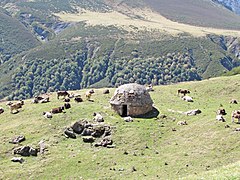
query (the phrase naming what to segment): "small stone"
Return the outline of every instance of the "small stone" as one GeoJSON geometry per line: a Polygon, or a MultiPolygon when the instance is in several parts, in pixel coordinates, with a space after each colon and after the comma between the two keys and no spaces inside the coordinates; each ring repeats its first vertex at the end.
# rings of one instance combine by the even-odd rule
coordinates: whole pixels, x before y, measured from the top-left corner
{"type": "Polygon", "coordinates": [[[17,162],[22,163],[24,162],[24,159],[20,157],[14,157],[10,160],[13,162],[17,162]]]}

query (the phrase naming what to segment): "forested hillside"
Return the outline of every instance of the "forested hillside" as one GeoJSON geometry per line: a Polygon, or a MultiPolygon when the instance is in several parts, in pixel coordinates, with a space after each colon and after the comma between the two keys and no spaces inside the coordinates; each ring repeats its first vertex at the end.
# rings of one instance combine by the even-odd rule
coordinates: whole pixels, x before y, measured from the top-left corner
{"type": "Polygon", "coordinates": [[[89,87],[102,87],[106,86],[115,87],[128,82],[136,82],[142,84],[152,84],[156,85],[203,79],[218,76],[240,65],[239,24],[240,17],[212,2],[197,0],[198,1],[185,0],[178,6],[175,0],[167,1],[117,1],[102,0],[94,1],[67,1],[63,0],[55,1],[51,0],[47,1],[40,0],[32,1],[16,1],[1,1],[1,29],[2,43],[0,43],[1,62],[0,67],[0,98],[17,99],[29,98],[40,93],[50,92],[60,90],[74,90],[89,87]]]}

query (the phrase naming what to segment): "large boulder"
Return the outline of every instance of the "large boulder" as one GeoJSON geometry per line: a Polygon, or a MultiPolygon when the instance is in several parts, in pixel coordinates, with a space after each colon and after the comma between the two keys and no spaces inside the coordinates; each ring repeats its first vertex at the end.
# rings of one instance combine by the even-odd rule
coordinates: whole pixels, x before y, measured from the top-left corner
{"type": "Polygon", "coordinates": [[[14,149],[14,154],[18,154],[22,156],[28,156],[32,155],[33,156],[37,156],[38,151],[35,149],[29,146],[24,146],[22,147],[21,147],[14,149]]]}
{"type": "Polygon", "coordinates": [[[84,125],[79,121],[77,122],[75,122],[72,126],[73,132],[78,133],[76,134],[81,134],[82,133],[84,129],[84,125]]]}

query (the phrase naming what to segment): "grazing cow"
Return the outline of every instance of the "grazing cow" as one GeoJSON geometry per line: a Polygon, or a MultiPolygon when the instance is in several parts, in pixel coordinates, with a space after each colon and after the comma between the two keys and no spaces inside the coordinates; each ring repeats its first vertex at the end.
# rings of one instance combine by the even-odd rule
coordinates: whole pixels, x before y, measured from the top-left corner
{"type": "Polygon", "coordinates": [[[76,97],[75,96],[74,101],[79,102],[83,102],[83,99],[80,97],[76,97]]]}
{"type": "Polygon", "coordinates": [[[62,113],[64,109],[63,105],[62,107],[53,108],[50,112],[53,114],[62,113]]]}
{"type": "Polygon", "coordinates": [[[189,102],[193,102],[193,101],[192,97],[188,96],[184,96],[183,95],[182,100],[189,102]]]}
{"type": "Polygon", "coordinates": [[[47,97],[39,101],[39,103],[46,103],[50,102],[49,99],[49,97],[47,97]]]}
{"type": "Polygon", "coordinates": [[[240,123],[240,110],[234,110],[232,113],[231,118],[232,116],[232,123],[234,123],[234,118],[238,119],[238,123],[240,123]]]}
{"type": "Polygon", "coordinates": [[[236,99],[232,99],[230,102],[230,104],[238,104],[237,100],[236,99]]]}
{"type": "Polygon", "coordinates": [[[88,101],[90,100],[92,94],[94,94],[96,92],[92,89],[91,89],[87,91],[85,95],[88,101]]]}
{"type": "Polygon", "coordinates": [[[216,120],[224,122],[226,121],[224,117],[222,116],[224,115],[216,115],[216,120]]]}
{"type": "Polygon", "coordinates": [[[217,110],[217,115],[226,115],[227,114],[225,110],[226,109],[221,108],[217,110]]]}
{"type": "Polygon", "coordinates": [[[102,115],[98,113],[95,113],[94,111],[93,116],[94,116],[93,120],[99,122],[104,122],[104,119],[102,115]]]}
{"type": "Polygon", "coordinates": [[[64,103],[64,108],[66,109],[70,109],[71,107],[70,103],[66,102],[68,103],[64,103]]]}
{"type": "Polygon", "coordinates": [[[1,106],[0,108],[0,113],[1,115],[4,111],[4,110],[1,106]]]}
{"type": "Polygon", "coordinates": [[[13,102],[9,101],[6,103],[6,106],[9,106],[13,104],[13,102]]]}
{"type": "Polygon", "coordinates": [[[176,124],[179,125],[188,125],[186,121],[180,121],[176,124]]]}
{"type": "Polygon", "coordinates": [[[13,103],[10,105],[9,106],[11,113],[13,113],[13,110],[16,110],[16,113],[19,112],[18,109],[22,108],[23,104],[24,106],[24,101],[21,100],[21,101],[14,103],[13,103]]]}
{"type": "Polygon", "coordinates": [[[179,94],[183,94],[184,97],[185,95],[190,93],[190,91],[186,89],[178,89],[178,96],[179,94]]]}
{"type": "Polygon", "coordinates": [[[46,118],[52,118],[52,113],[48,112],[43,112],[43,116],[46,118]]]}
{"type": "Polygon", "coordinates": [[[71,95],[66,91],[58,91],[57,94],[57,98],[58,100],[60,96],[64,96],[65,99],[66,95],[68,97],[71,95]]]}
{"type": "Polygon", "coordinates": [[[90,92],[86,92],[86,94],[85,94],[88,101],[90,100],[92,94],[90,92]]]}

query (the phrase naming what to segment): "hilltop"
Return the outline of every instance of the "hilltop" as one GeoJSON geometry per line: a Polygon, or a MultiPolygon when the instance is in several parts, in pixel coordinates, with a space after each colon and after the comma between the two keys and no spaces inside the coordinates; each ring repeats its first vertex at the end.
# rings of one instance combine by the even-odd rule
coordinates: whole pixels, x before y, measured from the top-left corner
{"type": "MultiPolygon", "coordinates": [[[[170,85],[154,86],[154,91],[150,93],[156,107],[160,112],[158,117],[149,119],[137,118],[131,123],[124,122],[111,108],[108,101],[113,94],[115,89],[110,89],[110,95],[102,95],[103,89],[95,89],[96,93],[92,96],[93,102],[85,101],[79,104],[71,102],[72,108],[61,114],[54,115],[52,119],[43,119],[42,112],[63,104],[62,100],[57,100],[55,92],[50,95],[50,102],[46,104],[32,104],[30,99],[26,100],[22,111],[17,114],[11,114],[2,101],[1,105],[5,110],[0,119],[0,140],[2,145],[0,151],[0,166],[2,172],[0,178],[4,179],[11,178],[39,178],[43,179],[68,178],[99,179],[103,178],[140,179],[154,179],[158,178],[167,179],[194,179],[198,178],[215,179],[224,178],[233,179],[239,177],[240,148],[238,143],[240,134],[234,130],[239,124],[232,124],[230,118],[232,110],[238,109],[238,105],[228,104],[231,99],[240,99],[239,93],[240,89],[240,75],[235,76],[215,78],[198,82],[189,82],[170,85]],[[112,138],[116,147],[112,149],[92,146],[82,142],[81,137],[75,139],[68,139],[63,136],[63,130],[78,120],[85,119],[91,121],[93,112],[98,112],[102,114],[106,124],[111,125],[113,129],[112,138]],[[12,148],[19,146],[8,143],[11,138],[20,134],[26,136],[26,140],[21,144],[37,147],[38,142],[43,139],[48,150],[45,154],[34,157],[24,157],[25,161],[23,164],[13,163],[9,160],[13,157],[12,148]],[[194,103],[188,103],[181,100],[177,93],[178,88],[186,88],[190,90],[194,103]],[[203,112],[196,116],[187,116],[177,113],[168,112],[168,109],[184,111],[198,108],[203,112]],[[221,107],[227,110],[226,122],[219,122],[215,120],[216,110],[221,107]],[[188,126],[178,126],[177,121],[187,120],[188,126]],[[231,128],[224,128],[227,124],[231,128]]],[[[83,96],[86,89],[73,91],[83,96]]]]}

